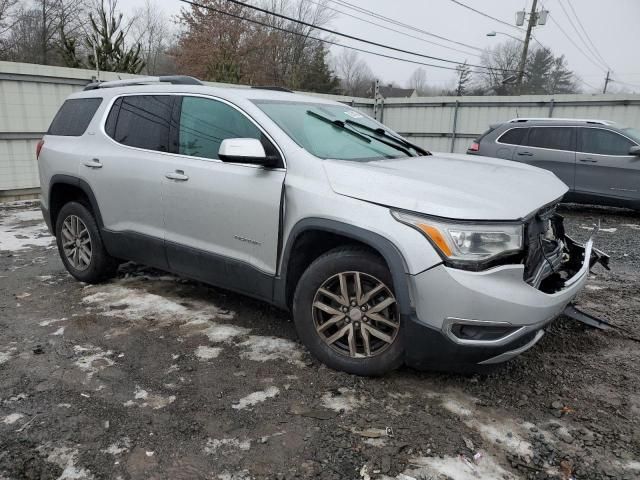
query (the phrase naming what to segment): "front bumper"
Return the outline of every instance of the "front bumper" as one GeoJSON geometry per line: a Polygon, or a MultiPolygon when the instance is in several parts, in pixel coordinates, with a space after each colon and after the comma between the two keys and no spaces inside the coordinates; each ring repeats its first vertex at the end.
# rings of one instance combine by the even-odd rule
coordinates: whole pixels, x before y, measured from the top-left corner
{"type": "Polygon", "coordinates": [[[563,288],[553,293],[546,293],[524,281],[524,265],[506,265],[479,272],[460,270],[440,265],[410,278],[416,314],[405,319],[407,362],[412,365],[448,370],[471,364],[488,364],[504,362],[522,353],[537,343],[543,335],[543,328],[560,315],[568,304],[575,298],[585,285],[591,265],[604,254],[593,249],[593,243],[591,239],[583,246],[574,243],[572,255],[580,256],[581,267],[563,282],[563,288]]]}

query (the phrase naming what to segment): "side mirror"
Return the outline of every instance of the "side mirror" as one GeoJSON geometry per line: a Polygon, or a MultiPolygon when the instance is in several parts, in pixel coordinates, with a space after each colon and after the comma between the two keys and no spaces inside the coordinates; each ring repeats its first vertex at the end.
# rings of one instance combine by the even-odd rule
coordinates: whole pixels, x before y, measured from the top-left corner
{"type": "Polygon", "coordinates": [[[632,146],[629,151],[629,155],[636,156],[640,156],[640,146],[636,145],[634,146],[632,146]]]}
{"type": "Polygon", "coordinates": [[[218,153],[218,158],[224,162],[252,164],[254,165],[273,166],[277,163],[277,159],[267,155],[262,144],[259,140],[252,138],[230,138],[222,140],[218,153]]]}

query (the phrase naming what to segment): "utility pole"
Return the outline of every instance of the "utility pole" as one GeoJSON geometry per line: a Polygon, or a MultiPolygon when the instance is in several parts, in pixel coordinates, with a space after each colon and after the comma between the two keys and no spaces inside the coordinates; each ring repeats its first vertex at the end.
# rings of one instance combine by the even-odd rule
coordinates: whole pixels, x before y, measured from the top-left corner
{"type": "Polygon", "coordinates": [[[610,71],[607,71],[607,72],[604,85],[603,92],[601,93],[606,94],[607,89],[608,85],[608,84],[610,81],[610,71]]]}
{"type": "Polygon", "coordinates": [[[518,69],[516,82],[516,86],[518,89],[521,87],[524,75],[524,71],[526,64],[526,60],[531,36],[533,28],[537,21],[537,13],[536,9],[537,5],[537,0],[533,0],[531,10],[529,16],[529,20],[527,29],[523,45],[522,55],[518,69]]]}

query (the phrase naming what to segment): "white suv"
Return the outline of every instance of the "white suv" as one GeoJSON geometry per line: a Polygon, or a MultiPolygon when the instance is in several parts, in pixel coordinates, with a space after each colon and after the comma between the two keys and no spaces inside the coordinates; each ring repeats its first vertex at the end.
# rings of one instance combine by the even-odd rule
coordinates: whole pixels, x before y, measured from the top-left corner
{"type": "Polygon", "coordinates": [[[568,188],[550,172],[514,162],[452,154],[432,154],[398,136],[378,122],[341,103],[270,89],[212,88],[189,77],[158,77],[91,85],[66,99],[38,147],[43,214],[57,239],[60,255],[68,271],[80,281],[99,282],[113,275],[121,260],[131,260],[255,297],[292,312],[300,339],[317,358],[334,368],[362,375],[380,374],[403,364],[447,370],[503,362],[530,348],[542,337],[544,326],[559,315],[584,286],[591,264],[609,260],[589,242],[583,247],[566,236],[554,207],[568,188]]]}

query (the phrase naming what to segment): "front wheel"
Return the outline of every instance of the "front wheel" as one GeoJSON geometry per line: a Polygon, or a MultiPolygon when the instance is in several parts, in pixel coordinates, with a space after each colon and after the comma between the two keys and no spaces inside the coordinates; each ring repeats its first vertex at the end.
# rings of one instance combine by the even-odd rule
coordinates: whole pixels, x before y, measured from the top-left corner
{"type": "Polygon", "coordinates": [[[69,202],[63,206],[58,215],[56,223],[56,239],[60,256],[68,272],[78,280],[89,283],[98,283],[115,275],[118,265],[117,261],[109,255],[104,247],[97,224],[93,215],[87,207],[78,202],[69,202]]]}
{"type": "Polygon", "coordinates": [[[332,250],[315,260],[302,275],[295,293],[293,307],[293,317],[300,339],[317,358],[332,368],[359,375],[380,375],[396,368],[402,363],[403,350],[399,307],[394,294],[391,275],[383,260],[369,251],[355,247],[343,247],[332,250]]]}

